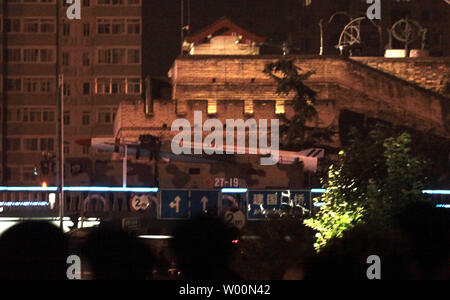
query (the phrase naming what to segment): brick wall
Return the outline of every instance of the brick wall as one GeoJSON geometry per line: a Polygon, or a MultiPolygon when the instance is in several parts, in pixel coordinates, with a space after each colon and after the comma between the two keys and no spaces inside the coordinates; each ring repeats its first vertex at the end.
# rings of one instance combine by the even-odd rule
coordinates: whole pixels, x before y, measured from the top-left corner
{"type": "MultiPolygon", "coordinates": [[[[262,72],[266,63],[282,57],[237,57],[224,56],[220,57],[189,57],[177,59],[171,71],[173,88],[172,99],[154,99],[154,114],[145,115],[143,101],[125,101],[121,103],[116,120],[115,137],[137,140],[140,135],[151,134],[162,137],[167,143],[162,146],[170,150],[170,140],[178,132],[170,132],[172,122],[178,118],[185,118],[193,124],[193,111],[202,111],[203,122],[209,118],[220,119],[224,125],[226,119],[270,119],[279,118],[275,113],[275,100],[290,100],[289,96],[280,96],[276,94],[276,83],[262,72]],[[217,100],[217,113],[212,116],[207,114],[208,100],[217,100]],[[249,116],[244,113],[244,102],[249,100],[254,102],[254,114],[249,116]],[[186,111],[183,115],[177,114],[177,106],[181,102],[185,103],[186,111]]],[[[370,118],[381,119],[391,123],[395,126],[404,126],[423,131],[428,131],[441,136],[449,137],[449,117],[445,105],[448,99],[443,96],[426,90],[416,85],[406,83],[392,75],[342,57],[298,57],[298,63],[304,72],[314,70],[315,74],[305,82],[319,93],[317,106],[321,127],[338,126],[342,111],[348,110],[364,115],[366,120],[370,118]]],[[[286,186],[302,187],[304,178],[298,167],[278,166],[265,168],[249,161],[234,167],[203,164],[174,163],[170,167],[164,164],[160,165],[161,186],[192,187],[210,186],[210,182],[217,178],[240,177],[244,185],[251,187],[286,186]],[[201,176],[190,174],[190,168],[200,168],[201,176]],[[252,164],[257,170],[252,170],[252,164]]],[[[335,140],[330,146],[339,146],[339,136],[335,140]]],[[[289,106],[286,111],[287,118],[293,113],[289,106]]]]}
{"type": "Polygon", "coordinates": [[[402,79],[418,85],[424,88],[449,96],[450,74],[450,58],[448,57],[407,58],[398,58],[389,59],[377,57],[353,57],[352,59],[363,63],[369,66],[398,77],[402,79]]]}

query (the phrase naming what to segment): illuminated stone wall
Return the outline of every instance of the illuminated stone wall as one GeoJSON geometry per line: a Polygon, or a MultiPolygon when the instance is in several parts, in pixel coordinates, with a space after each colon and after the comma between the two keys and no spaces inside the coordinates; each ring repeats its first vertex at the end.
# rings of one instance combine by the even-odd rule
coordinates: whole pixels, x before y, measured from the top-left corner
{"type": "Polygon", "coordinates": [[[369,66],[398,77],[412,83],[414,83],[422,87],[442,94],[448,97],[450,94],[450,57],[444,57],[413,58],[395,59],[388,59],[376,57],[354,57],[353,59],[369,66]]]}
{"type": "MultiPolygon", "coordinates": [[[[169,142],[175,133],[170,131],[172,122],[178,118],[185,118],[193,124],[193,111],[202,111],[203,122],[208,118],[216,118],[225,123],[226,119],[250,118],[261,119],[280,118],[275,113],[275,101],[288,101],[290,97],[276,95],[276,84],[262,72],[265,64],[284,57],[276,56],[239,57],[235,56],[199,56],[180,58],[176,60],[171,71],[173,88],[172,99],[155,99],[153,108],[154,114],[144,115],[144,101],[123,101],[116,116],[115,137],[137,140],[140,135],[149,134],[160,136],[167,142],[164,149],[170,149],[169,142]],[[208,114],[208,105],[212,100],[217,102],[217,113],[208,114]],[[245,101],[253,101],[253,114],[245,114],[245,101]],[[181,103],[184,107],[182,113],[179,110],[181,103]]],[[[404,81],[388,74],[354,61],[340,57],[329,57],[310,56],[299,57],[299,64],[304,71],[314,70],[315,73],[306,83],[318,92],[318,108],[321,128],[333,125],[338,128],[343,117],[343,111],[350,111],[362,115],[365,121],[372,119],[383,120],[395,126],[407,127],[420,131],[428,131],[440,136],[449,137],[449,117],[445,105],[447,98],[404,81]]],[[[262,167],[256,162],[250,160],[246,163],[231,168],[227,165],[189,164],[185,163],[161,164],[159,168],[161,186],[170,187],[211,187],[215,178],[240,177],[243,185],[255,188],[276,187],[304,187],[304,173],[297,167],[284,166],[262,167]],[[200,175],[189,174],[192,168],[200,168],[200,175]]],[[[340,141],[338,133],[334,142],[328,146],[339,147],[340,141]]],[[[288,106],[285,113],[287,117],[293,113],[288,106]]],[[[137,163],[146,163],[144,158],[137,163]]]]}

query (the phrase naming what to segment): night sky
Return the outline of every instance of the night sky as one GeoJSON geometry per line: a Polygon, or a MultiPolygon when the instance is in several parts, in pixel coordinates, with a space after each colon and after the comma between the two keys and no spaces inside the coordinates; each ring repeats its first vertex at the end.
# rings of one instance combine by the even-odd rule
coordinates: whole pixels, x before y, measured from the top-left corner
{"type": "MultiPolygon", "coordinates": [[[[223,16],[227,17],[238,25],[254,33],[268,38],[271,44],[279,45],[288,38],[288,33],[293,19],[292,15],[294,11],[291,4],[298,1],[284,0],[190,0],[191,32],[192,34],[213,23],[223,16]]],[[[143,5],[143,76],[166,76],[174,60],[180,53],[180,0],[144,0],[143,5]]],[[[187,25],[187,10],[189,0],[185,0],[185,19],[187,25]]]]}

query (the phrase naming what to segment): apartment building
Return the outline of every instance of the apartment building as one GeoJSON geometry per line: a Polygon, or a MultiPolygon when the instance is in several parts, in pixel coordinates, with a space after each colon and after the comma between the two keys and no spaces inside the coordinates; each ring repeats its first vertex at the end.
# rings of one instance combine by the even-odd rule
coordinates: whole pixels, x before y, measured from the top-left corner
{"type": "Polygon", "coordinates": [[[81,20],[69,20],[66,15],[68,5],[62,0],[4,0],[1,5],[2,33],[2,104],[0,116],[2,124],[2,163],[1,173],[4,185],[37,185],[42,183],[55,184],[57,141],[56,137],[57,119],[58,71],[63,75],[65,180],[68,185],[94,184],[98,173],[104,173],[101,166],[109,160],[111,154],[99,153],[76,144],[75,140],[97,136],[108,136],[112,134],[115,115],[120,102],[126,99],[133,100],[141,98],[142,82],[142,33],[141,0],[81,0],[81,20]]]}

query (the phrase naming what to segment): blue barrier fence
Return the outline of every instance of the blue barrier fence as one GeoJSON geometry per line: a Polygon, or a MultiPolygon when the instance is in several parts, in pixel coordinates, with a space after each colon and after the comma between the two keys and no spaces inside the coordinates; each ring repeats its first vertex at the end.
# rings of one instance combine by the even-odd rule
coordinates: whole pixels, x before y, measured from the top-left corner
{"type": "MultiPolygon", "coordinates": [[[[172,189],[162,189],[151,187],[122,188],[116,187],[64,187],[67,202],[65,211],[69,213],[91,212],[133,212],[144,211],[152,207],[157,217],[161,219],[174,220],[188,219],[202,212],[206,212],[215,215],[233,214],[237,216],[239,212],[244,215],[246,220],[254,221],[267,219],[271,214],[281,214],[289,208],[301,210],[305,214],[310,214],[313,210],[326,204],[319,202],[313,203],[313,198],[327,191],[323,189],[299,190],[280,189],[276,190],[262,190],[242,188],[226,188],[218,190],[172,189]],[[148,197],[136,197],[136,195],[148,195],[148,197]],[[120,200],[116,199],[120,196],[120,200]]],[[[0,211],[9,210],[28,209],[32,207],[36,209],[58,209],[58,204],[55,198],[58,188],[54,187],[0,187],[0,211]],[[50,203],[49,199],[52,194],[54,203],[50,203]],[[6,196],[15,193],[14,197],[6,196]]],[[[428,195],[436,201],[436,206],[440,208],[450,208],[450,190],[424,190],[423,193],[428,195]]]]}

